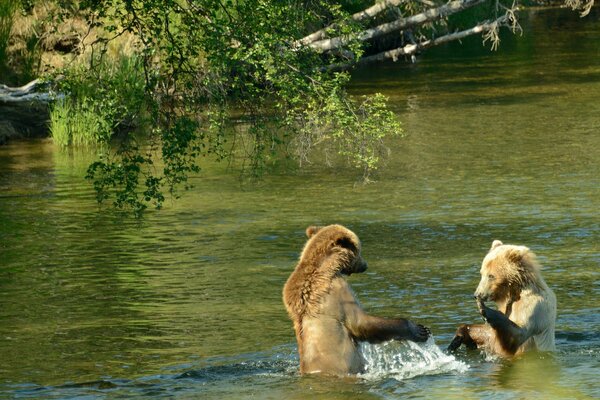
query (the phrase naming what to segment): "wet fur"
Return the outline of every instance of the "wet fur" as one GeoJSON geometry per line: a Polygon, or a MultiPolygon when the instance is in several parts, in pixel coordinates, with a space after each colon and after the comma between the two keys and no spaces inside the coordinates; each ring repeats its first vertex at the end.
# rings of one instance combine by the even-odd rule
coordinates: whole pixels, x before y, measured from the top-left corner
{"type": "Polygon", "coordinates": [[[481,265],[481,280],[475,294],[478,309],[487,324],[463,324],[458,329],[448,350],[455,350],[462,344],[471,349],[480,348],[489,353],[505,357],[511,357],[532,349],[551,351],[555,349],[554,332],[556,313],[556,297],[541,276],[540,267],[533,253],[525,246],[505,245],[496,239],[481,265]],[[489,308],[484,303],[489,300],[497,304],[497,310],[489,308]]]}
{"type": "Polygon", "coordinates": [[[359,239],[353,232],[340,225],[331,225],[323,228],[309,227],[306,231],[308,240],[303,250],[298,264],[284,286],[283,299],[288,314],[293,322],[298,345],[301,373],[320,373],[336,375],[356,374],[364,369],[364,361],[357,348],[359,341],[377,342],[394,339],[426,340],[429,333],[428,329],[404,319],[386,319],[368,315],[362,309],[344,276],[365,271],[367,266],[360,253],[361,248],[359,239]]]}

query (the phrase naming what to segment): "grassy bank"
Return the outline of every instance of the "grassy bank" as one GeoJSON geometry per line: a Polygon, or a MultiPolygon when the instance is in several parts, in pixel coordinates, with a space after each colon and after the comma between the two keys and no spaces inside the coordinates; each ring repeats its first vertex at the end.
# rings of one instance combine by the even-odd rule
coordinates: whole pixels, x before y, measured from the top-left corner
{"type": "MultiPolygon", "coordinates": [[[[89,15],[78,9],[77,3],[61,3],[43,0],[38,1],[2,0],[0,4],[0,83],[12,86],[20,86],[34,79],[41,78],[51,82],[50,91],[65,95],[64,99],[46,106],[24,104],[31,109],[31,119],[37,126],[47,121],[45,131],[61,146],[89,146],[108,139],[111,135],[138,127],[146,114],[144,110],[144,77],[141,63],[136,54],[135,38],[130,34],[124,34],[109,43],[99,46],[99,37],[108,34],[99,26],[91,26],[89,15]]],[[[22,129],[28,118],[18,124],[7,117],[0,125],[0,144],[12,139],[30,136],[33,130],[22,129]]],[[[14,113],[17,105],[1,104],[0,115],[14,113]]]]}

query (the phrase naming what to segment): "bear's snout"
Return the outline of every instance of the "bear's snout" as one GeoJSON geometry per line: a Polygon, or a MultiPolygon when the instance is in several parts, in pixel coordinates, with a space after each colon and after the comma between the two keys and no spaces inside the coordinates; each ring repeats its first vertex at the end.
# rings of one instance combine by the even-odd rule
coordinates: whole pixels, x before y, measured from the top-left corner
{"type": "Polygon", "coordinates": [[[479,293],[476,291],[473,296],[475,300],[487,301],[489,300],[489,296],[485,294],[479,293]]]}
{"type": "Polygon", "coordinates": [[[361,259],[358,264],[357,272],[359,273],[363,272],[367,270],[368,266],[367,262],[365,260],[361,259]]]}

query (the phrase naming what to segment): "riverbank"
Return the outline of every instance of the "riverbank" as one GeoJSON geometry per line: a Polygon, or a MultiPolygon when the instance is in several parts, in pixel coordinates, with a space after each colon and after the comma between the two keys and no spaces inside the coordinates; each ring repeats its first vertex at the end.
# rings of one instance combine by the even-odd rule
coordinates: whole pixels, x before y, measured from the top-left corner
{"type": "MultiPolygon", "coordinates": [[[[30,79],[45,75],[50,82],[67,66],[71,67],[88,62],[92,45],[100,35],[98,26],[88,26],[86,16],[78,14],[75,9],[69,18],[59,18],[55,7],[42,2],[35,4],[31,10],[15,17],[12,36],[7,52],[12,55],[5,67],[7,72],[2,75],[4,82],[14,85],[25,84],[30,79]]],[[[39,104],[34,101],[17,104],[5,102],[0,98],[0,144],[19,138],[32,138],[49,136],[49,107],[44,104],[39,104]]],[[[117,40],[110,41],[104,50],[116,60],[121,57],[131,55],[136,45],[136,38],[125,33],[119,35],[117,40]]],[[[127,126],[119,121],[120,126],[127,126]]]]}
{"type": "MultiPolygon", "coordinates": [[[[35,1],[21,7],[17,0],[6,0],[6,4],[13,3],[12,16],[0,14],[0,31],[9,29],[10,37],[0,38],[3,57],[0,62],[0,145],[5,144],[12,140],[43,138],[49,136],[50,115],[52,99],[61,97],[56,94],[56,83],[64,77],[63,73],[67,70],[81,68],[89,63],[93,52],[92,46],[104,32],[102,27],[90,25],[90,18],[83,12],[79,11],[77,4],[64,5],[58,6],[55,2],[35,1]],[[47,82],[39,85],[27,93],[31,96],[9,96],[18,88],[39,80],[47,82]]],[[[136,43],[134,36],[128,33],[123,33],[116,39],[107,44],[102,50],[107,58],[116,59],[129,56],[133,53],[136,43]]]]}

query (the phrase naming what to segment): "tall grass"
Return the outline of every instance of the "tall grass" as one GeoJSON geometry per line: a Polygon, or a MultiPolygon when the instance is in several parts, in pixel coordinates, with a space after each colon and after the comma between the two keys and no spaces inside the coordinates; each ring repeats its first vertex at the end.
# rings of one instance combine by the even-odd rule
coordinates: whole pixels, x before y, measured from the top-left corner
{"type": "Polygon", "coordinates": [[[111,133],[111,123],[108,116],[97,110],[87,101],[80,103],[75,103],[71,100],[60,100],[54,106],[50,114],[50,131],[52,139],[61,147],[66,147],[70,146],[79,147],[84,147],[96,145],[107,141],[111,133]]]}
{"type": "Polygon", "coordinates": [[[6,71],[7,67],[6,63],[8,59],[7,55],[7,51],[14,20],[14,16],[20,3],[20,0],[1,0],[0,3],[0,72],[6,71]]]}
{"type": "Polygon", "coordinates": [[[128,56],[122,55],[116,60],[101,60],[91,71],[81,67],[75,67],[65,72],[67,77],[61,89],[68,97],[55,103],[51,111],[50,122],[51,135],[56,143],[62,147],[73,146],[88,146],[103,142],[107,142],[113,133],[133,130],[145,124],[146,113],[145,84],[141,63],[135,56],[128,56]]]}
{"type": "Polygon", "coordinates": [[[71,107],[70,102],[63,100],[59,100],[54,105],[50,113],[50,135],[55,143],[62,147],[67,147],[71,142],[69,118],[71,114],[71,107]]]}

